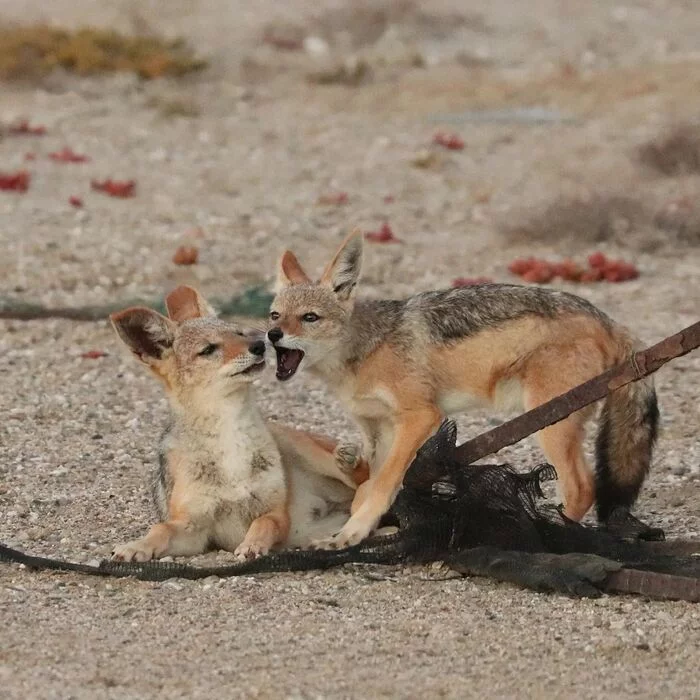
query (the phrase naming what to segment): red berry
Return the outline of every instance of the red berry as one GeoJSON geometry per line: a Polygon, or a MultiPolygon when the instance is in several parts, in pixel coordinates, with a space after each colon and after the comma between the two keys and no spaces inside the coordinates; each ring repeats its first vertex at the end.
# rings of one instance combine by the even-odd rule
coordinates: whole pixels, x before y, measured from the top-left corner
{"type": "Polygon", "coordinates": [[[607,267],[604,272],[604,277],[607,282],[615,283],[623,281],[623,273],[616,267],[607,267]]]}
{"type": "Polygon", "coordinates": [[[536,266],[522,275],[522,279],[527,282],[536,283],[545,283],[550,282],[553,278],[553,272],[549,264],[543,261],[539,261],[536,266]]]}
{"type": "Polygon", "coordinates": [[[570,281],[579,281],[582,271],[574,261],[570,259],[566,259],[559,263],[552,264],[552,270],[555,277],[560,277],[565,280],[570,281]]]}
{"type": "Polygon", "coordinates": [[[584,283],[594,282],[598,282],[602,280],[604,275],[603,270],[599,268],[594,268],[589,270],[585,271],[581,274],[580,281],[584,283]]]}
{"type": "Polygon", "coordinates": [[[378,231],[365,233],[365,238],[370,241],[380,243],[397,243],[402,242],[394,234],[393,230],[387,222],[385,222],[378,231]]]}
{"type": "Polygon", "coordinates": [[[515,260],[509,264],[508,269],[511,273],[518,275],[522,275],[533,268],[536,262],[535,258],[529,257],[531,258],[519,258],[515,260]]]}
{"type": "Polygon", "coordinates": [[[437,132],[434,136],[433,141],[435,144],[440,145],[450,150],[461,150],[464,148],[465,144],[461,137],[455,133],[437,132]]]}
{"type": "Polygon", "coordinates": [[[600,251],[596,251],[588,257],[588,263],[591,268],[597,269],[601,269],[605,267],[607,260],[606,256],[600,251]]]}
{"type": "Polygon", "coordinates": [[[105,357],[109,354],[101,350],[94,350],[89,350],[81,354],[81,358],[86,359],[97,359],[105,357]]]}

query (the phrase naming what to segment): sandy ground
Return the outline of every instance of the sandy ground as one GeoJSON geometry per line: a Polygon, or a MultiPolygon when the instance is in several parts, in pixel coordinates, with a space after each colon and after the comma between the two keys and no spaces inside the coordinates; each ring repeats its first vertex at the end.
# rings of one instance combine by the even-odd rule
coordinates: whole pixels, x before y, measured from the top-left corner
{"type": "MultiPolygon", "coordinates": [[[[388,219],[402,244],[368,246],[364,294],[393,296],[448,285],[454,277],[484,275],[508,281],[507,262],[524,253],[555,257],[588,254],[594,246],[567,235],[536,244],[508,243],[498,230],[557,197],[613,191],[658,207],[700,194],[700,175],[661,178],[639,166],[634,149],[670,123],[697,118],[700,12],[695,3],[642,0],[621,5],[575,1],[433,3],[390,10],[386,21],[342,3],[191,1],[129,3],[76,0],[1,2],[0,18],[96,24],[185,36],[212,60],[206,74],[180,82],[141,83],[127,76],[84,80],[56,74],[37,86],[2,86],[0,122],[26,117],[49,128],[47,137],[0,140],[0,171],[28,167],[33,179],[27,194],[0,193],[0,293],[56,305],[159,297],[178,282],[196,283],[207,295],[221,296],[272,278],[277,256],[288,245],[317,271],[350,226],[375,229],[388,219]],[[373,79],[358,87],[313,85],[304,75],[358,54],[374,69],[373,79]],[[259,41],[266,25],[278,32],[304,32],[330,42],[331,58],[277,50],[259,41]],[[467,109],[539,106],[558,111],[560,119],[547,124],[470,120],[467,109]],[[429,168],[416,167],[437,128],[456,129],[468,144],[463,151],[437,151],[429,168]],[[136,178],[137,198],[119,201],[88,190],[90,177],[136,178]],[[170,258],[183,239],[200,245],[200,265],[178,269],[170,258]],[[86,164],[54,164],[45,155],[66,145],[91,157],[86,164]],[[346,206],[318,206],[320,194],[348,192],[346,206]],[[77,211],[67,203],[69,195],[83,196],[85,207],[77,211]],[[172,116],[171,104],[185,104],[190,116],[172,116]]],[[[700,610],[693,605],[610,597],[585,602],[541,595],[482,580],[454,578],[439,568],[353,569],[317,574],[155,584],[32,573],[4,566],[0,570],[0,681],[6,698],[293,697],[699,697],[700,610]]],[[[35,552],[86,561],[107,556],[113,544],[140,534],[152,519],[146,483],[167,409],[159,386],[120,351],[107,323],[0,322],[0,514],[0,541],[35,552]],[[93,348],[109,353],[99,360],[80,357],[93,348]]],[[[700,246],[683,246],[644,226],[630,226],[594,247],[635,261],[643,274],[623,285],[561,286],[581,293],[651,342],[695,321],[700,309],[700,246]]],[[[638,512],[673,536],[700,536],[700,449],[698,445],[697,352],[658,372],[663,436],[638,512]]],[[[347,437],[355,435],[352,423],[323,388],[303,376],[283,387],[267,376],[258,392],[265,412],[289,423],[347,437]]],[[[530,440],[501,454],[523,469],[541,460],[530,440]]],[[[495,416],[478,412],[458,419],[462,438],[497,423],[495,416]]]]}

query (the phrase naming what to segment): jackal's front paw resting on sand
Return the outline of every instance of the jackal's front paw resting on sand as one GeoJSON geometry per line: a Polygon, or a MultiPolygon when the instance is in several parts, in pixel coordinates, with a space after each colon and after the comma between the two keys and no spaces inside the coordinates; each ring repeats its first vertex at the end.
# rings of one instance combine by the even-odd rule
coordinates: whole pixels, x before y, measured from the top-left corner
{"type": "Polygon", "coordinates": [[[116,546],[113,551],[111,559],[115,561],[123,561],[127,562],[131,561],[142,562],[149,561],[156,558],[156,554],[155,547],[147,541],[143,540],[135,540],[122,545],[116,546]]]}
{"type": "Polygon", "coordinates": [[[240,561],[245,561],[255,559],[261,556],[266,555],[269,551],[269,546],[264,543],[255,543],[257,542],[248,543],[244,542],[235,549],[234,556],[240,561]]]}

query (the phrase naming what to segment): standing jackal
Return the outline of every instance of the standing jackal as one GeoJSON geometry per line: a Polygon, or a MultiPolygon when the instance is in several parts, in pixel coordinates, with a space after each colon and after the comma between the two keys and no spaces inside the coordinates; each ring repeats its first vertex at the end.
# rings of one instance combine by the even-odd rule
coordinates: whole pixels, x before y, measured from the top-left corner
{"type": "MultiPolygon", "coordinates": [[[[444,416],[482,402],[500,407],[532,409],[628,358],[637,343],[625,330],[584,299],[564,292],[516,285],[493,284],[417,294],[405,300],[354,301],[362,260],[362,236],[355,232],[345,240],[317,283],[309,279],[291,251],[284,252],[279,268],[276,295],[271,307],[269,338],[277,352],[277,379],[289,380],[301,366],[326,380],[359,423],[372,477],[357,490],[349,521],[325,546],[343,546],[361,541],[374,529],[391,504],[417,448],[435,431],[444,416]]],[[[649,469],[658,420],[656,397],[651,379],[619,388],[604,401],[597,441],[597,481],[588,466],[583,452],[584,426],[594,408],[583,409],[537,434],[543,451],[558,473],[567,517],[580,521],[596,500],[598,518],[610,527],[634,521],[629,513],[649,469]]]]}

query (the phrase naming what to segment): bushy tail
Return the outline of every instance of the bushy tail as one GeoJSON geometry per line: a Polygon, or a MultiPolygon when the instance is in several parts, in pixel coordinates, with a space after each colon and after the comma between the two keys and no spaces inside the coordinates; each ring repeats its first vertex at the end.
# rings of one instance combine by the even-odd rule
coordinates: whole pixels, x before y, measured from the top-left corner
{"type": "Polygon", "coordinates": [[[657,399],[652,380],[646,379],[621,387],[607,397],[600,416],[600,425],[596,443],[596,506],[598,518],[602,523],[606,522],[613,511],[619,507],[630,508],[635,501],[650,467],[653,447],[657,437],[659,414],[657,399]]]}

